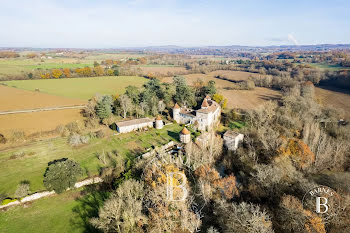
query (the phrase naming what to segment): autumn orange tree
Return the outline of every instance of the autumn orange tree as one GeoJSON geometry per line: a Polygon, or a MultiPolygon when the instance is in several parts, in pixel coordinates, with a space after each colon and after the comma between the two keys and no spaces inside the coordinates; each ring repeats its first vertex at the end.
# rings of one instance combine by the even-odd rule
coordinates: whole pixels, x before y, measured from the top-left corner
{"type": "Polygon", "coordinates": [[[54,69],[50,72],[52,73],[52,77],[59,79],[57,78],[60,78],[63,74],[63,72],[59,69],[54,69]]]}
{"type": "Polygon", "coordinates": [[[82,74],[85,76],[91,76],[92,74],[92,69],[89,67],[84,67],[82,71],[82,74]]]}
{"type": "Polygon", "coordinates": [[[210,199],[220,199],[222,198],[227,199],[231,199],[235,196],[239,196],[239,191],[237,187],[236,177],[232,174],[227,176],[223,178],[221,177],[216,169],[211,167],[207,165],[203,165],[198,168],[194,172],[198,180],[199,187],[201,191],[201,194],[206,202],[210,199]]]}
{"type": "Polygon", "coordinates": [[[281,200],[280,205],[280,210],[278,213],[277,218],[284,224],[280,226],[283,232],[303,232],[312,233],[314,232],[319,233],[326,233],[325,226],[323,220],[315,214],[309,210],[304,209],[301,201],[297,198],[291,195],[284,195],[281,200]]]}
{"type": "Polygon", "coordinates": [[[63,71],[64,76],[67,78],[71,77],[71,73],[70,69],[66,68],[64,68],[63,71]]]}
{"type": "Polygon", "coordinates": [[[40,77],[44,79],[47,79],[51,77],[51,74],[48,72],[40,74],[40,77]]]}
{"type": "Polygon", "coordinates": [[[100,66],[99,65],[94,67],[94,72],[96,76],[103,76],[104,74],[104,69],[100,66]]]}
{"type": "Polygon", "coordinates": [[[310,166],[311,164],[315,162],[315,155],[310,149],[306,143],[299,139],[292,138],[290,139],[284,139],[285,143],[279,148],[278,152],[282,155],[284,155],[290,157],[294,163],[296,167],[303,170],[310,166]]]}

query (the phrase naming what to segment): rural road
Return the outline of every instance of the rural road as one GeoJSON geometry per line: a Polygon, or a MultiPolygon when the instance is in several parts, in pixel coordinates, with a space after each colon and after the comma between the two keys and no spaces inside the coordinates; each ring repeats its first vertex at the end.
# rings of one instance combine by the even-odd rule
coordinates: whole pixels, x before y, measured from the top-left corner
{"type": "Polygon", "coordinates": [[[48,111],[56,110],[73,109],[79,109],[84,108],[87,106],[85,105],[77,105],[73,106],[68,106],[54,107],[44,108],[28,109],[22,110],[4,111],[0,111],[0,115],[14,114],[21,113],[29,113],[33,112],[48,111]]]}

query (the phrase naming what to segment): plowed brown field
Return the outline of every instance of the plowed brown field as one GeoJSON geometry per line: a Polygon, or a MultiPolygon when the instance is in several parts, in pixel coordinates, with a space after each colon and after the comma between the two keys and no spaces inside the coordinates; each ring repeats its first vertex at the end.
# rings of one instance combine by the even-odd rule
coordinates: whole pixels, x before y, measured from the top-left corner
{"type": "Polygon", "coordinates": [[[67,109],[65,110],[59,110],[38,112],[28,113],[24,113],[4,115],[0,115],[0,133],[5,135],[5,137],[9,137],[16,131],[23,131],[27,135],[34,133],[54,130],[57,126],[66,124],[73,121],[82,121],[82,116],[80,113],[81,109],[67,109]]]}
{"type": "MultiPolygon", "coordinates": [[[[28,113],[23,113],[4,115],[0,115],[0,133],[5,135],[5,137],[10,137],[14,131],[23,131],[27,135],[34,133],[54,130],[59,125],[63,125],[73,121],[82,120],[82,117],[80,113],[81,109],[67,109],[63,110],[59,110],[28,113]]],[[[69,106],[85,104],[85,101],[56,96],[38,92],[28,91],[0,85],[0,111],[18,110],[22,110],[51,107],[69,106]]]]}
{"type": "Polygon", "coordinates": [[[51,107],[65,106],[69,106],[85,104],[86,102],[82,100],[68,98],[51,95],[43,93],[37,92],[28,91],[6,86],[0,85],[0,111],[19,110],[40,108],[51,107]]]}

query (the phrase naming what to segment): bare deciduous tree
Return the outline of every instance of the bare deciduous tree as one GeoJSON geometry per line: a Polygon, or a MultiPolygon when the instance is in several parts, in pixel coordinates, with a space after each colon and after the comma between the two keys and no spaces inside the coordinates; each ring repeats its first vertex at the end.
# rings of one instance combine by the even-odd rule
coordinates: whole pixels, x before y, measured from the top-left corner
{"type": "Polygon", "coordinates": [[[144,196],[143,183],[133,180],[128,180],[121,184],[120,186],[112,196],[112,197],[105,202],[103,207],[99,211],[99,217],[90,220],[91,224],[98,229],[104,232],[133,233],[136,232],[143,232],[141,227],[146,221],[146,217],[142,213],[142,204],[144,196]]]}
{"type": "Polygon", "coordinates": [[[123,118],[126,118],[127,113],[131,110],[132,106],[132,104],[131,99],[125,94],[120,97],[120,104],[123,111],[123,118]]]}

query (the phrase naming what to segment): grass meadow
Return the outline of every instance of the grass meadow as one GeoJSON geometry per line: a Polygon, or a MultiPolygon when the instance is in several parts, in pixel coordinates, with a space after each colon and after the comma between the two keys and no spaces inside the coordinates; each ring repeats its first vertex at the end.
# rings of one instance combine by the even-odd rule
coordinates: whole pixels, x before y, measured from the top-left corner
{"type": "Polygon", "coordinates": [[[96,93],[105,94],[123,94],[125,89],[128,85],[132,85],[140,87],[148,80],[142,77],[132,76],[103,76],[101,77],[79,78],[55,79],[24,80],[18,80],[2,82],[7,84],[8,86],[33,91],[38,88],[41,92],[59,96],[87,100],[94,96],[96,93]]]}
{"type": "Polygon", "coordinates": [[[332,70],[334,71],[346,69],[350,69],[349,67],[343,67],[340,65],[323,64],[321,63],[309,63],[307,64],[313,67],[322,69],[327,70],[332,70]]]}
{"type": "Polygon", "coordinates": [[[7,211],[0,213],[0,231],[3,233],[13,233],[24,232],[29,233],[34,232],[39,233],[52,232],[50,233],[70,232],[75,233],[84,232],[84,222],[74,210],[79,208],[79,202],[75,199],[80,195],[80,190],[73,190],[61,194],[40,199],[24,206],[18,206],[11,208],[7,211]]]}
{"type": "Polygon", "coordinates": [[[67,142],[67,138],[59,138],[43,140],[14,148],[0,151],[0,193],[3,193],[12,198],[19,183],[24,180],[29,180],[31,187],[31,192],[35,192],[45,190],[43,183],[43,175],[47,166],[48,162],[62,158],[69,158],[75,160],[82,166],[85,171],[84,178],[98,174],[102,165],[97,158],[96,154],[103,151],[108,152],[114,150],[119,154],[132,157],[147,150],[153,146],[163,145],[171,140],[177,140],[177,136],[182,128],[176,124],[166,126],[162,130],[151,129],[145,132],[135,132],[117,135],[101,139],[92,139],[88,144],[75,148],[70,146],[67,142]]]}
{"type": "Polygon", "coordinates": [[[13,59],[0,59],[0,78],[9,75],[19,75],[23,73],[28,73],[38,69],[42,69],[65,68],[81,68],[86,66],[93,67],[93,61],[87,60],[81,60],[69,58],[61,58],[47,59],[41,62],[40,59],[31,59],[15,58],[13,59]]]}

